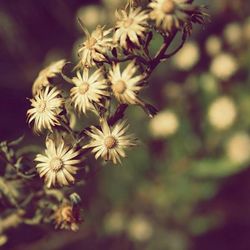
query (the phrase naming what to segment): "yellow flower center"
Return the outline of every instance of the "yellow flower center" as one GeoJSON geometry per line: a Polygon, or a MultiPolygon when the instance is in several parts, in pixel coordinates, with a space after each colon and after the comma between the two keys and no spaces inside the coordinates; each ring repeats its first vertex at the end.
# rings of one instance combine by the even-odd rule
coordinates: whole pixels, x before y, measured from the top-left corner
{"type": "Polygon", "coordinates": [[[88,49],[93,49],[93,48],[97,41],[94,37],[90,37],[86,42],[85,44],[88,49]]]}
{"type": "Polygon", "coordinates": [[[43,112],[45,111],[46,107],[46,103],[43,99],[39,104],[38,109],[37,107],[38,112],[42,113],[43,112]]]}
{"type": "Polygon", "coordinates": [[[126,85],[124,81],[122,80],[117,81],[115,84],[114,83],[112,87],[114,92],[119,94],[123,94],[124,93],[126,89],[126,85]]]}
{"type": "Polygon", "coordinates": [[[134,20],[131,18],[129,18],[125,20],[124,23],[124,27],[127,28],[131,26],[134,20]]]}
{"type": "Polygon", "coordinates": [[[58,157],[54,157],[50,162],[50,168],[55,171],[59,171],[63,166],[63,161],[58,157]]]}
{"type": "Polygon", "coordinates": [[[105,145],[107,149],[111,149],[115,147],[117,143],[116,139],[112,136],[107,136],[104,140],[104,145],[105,145]]]}
{"type": "Polygon", "coordinates": [[[176,6],[174,0],[165,0],[165,1],[162,6],[162,9],[165,14],[172,14],[174,11],[176,6]]]}
{"type": "Polygon", "coordinates": [[[79,94],[84,95],[89,89],[89,84],[86,82],[82,83],[78,88],[79,94]]]}

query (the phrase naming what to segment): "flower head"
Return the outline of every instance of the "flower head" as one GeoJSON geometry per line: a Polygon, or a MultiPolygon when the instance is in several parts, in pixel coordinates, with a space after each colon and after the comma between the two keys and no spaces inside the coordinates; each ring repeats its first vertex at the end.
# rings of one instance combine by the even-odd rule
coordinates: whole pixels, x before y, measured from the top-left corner
{"type": "Polygon", "coordinates": [[[106,160],[112,160],[114,164],[121,161],[120,157],[126,157],[124,149],[128,147],[136,145],[136,139],[131,135],[125,135],[128,128],[125,121],[119,122],[112,128],[108,125],[107,121],[103,120],[101,124],[101,128],[100,129],[93,126],[91,127],[91,131],[86,132],[91,139],[88,144],[83,147],[86,148],[93,148],[92,151],[95,155],[96,160],[100,156],[106,160]]]}
{"type": "Polygon", "coordinates": [[[82,221],[81,219],[79,207],[73,206],[69,204],[66,203],[66,204],[61,205],[57,210],[54,215],[55,227],[56,228],[69,230],[73,231],[77,231],[79,228],[78,224],[82,221]]]}
{"type": "Polygon", "coordinates": [[[150,13],[150,18],[156,22],[156,26],[162,30],[166,32],[170,32],[171,31],[175,28],[179,29],[183,23],[187,21],[191,12],[192,13],[197,7],[192,4],[191,4],[189,0],[153,0],[153,1],[149,3],[149,7],[153,10],[150,13]]]}
{"type": "Polygon", "coordinates": [[[56,87],[50,88],[52,87],[48,86],[43,90],[39,91],[37,95],[32,99],[31,100],[30,99],[32,108],[27,111],[28,121],[30,124],[34,119],[34,131],[36,132],[40,132],[44,129],[49,129],[51,132],[53,127],[60,124],[58,117],[60,112],[61,112],[61,107],[63,103],[63,99],[60,97],[60,89],[59,91],[56,87]]]}
{"type": "Polygon", "coordinates": [[[100,69],[96,70],[93,74],[89,76],[89,71],[86,67],[81,74],[78,70],[77,75],[78,76],[73,78],[72,81],[75,85],[70,91],[71,93],[71,98],[74,105],[75,109],[83,113],[86,113],[86,110],[93,108],[93,102],[98,103],[103,96],[108,96],[106,79],[103,77],[102,70],[100,69]]]}
{"type": "Polygon", "coordinates": [[[126,68],[121,72],[119,64],[114,64],[112,68],[109,73],[109,79],[111,83],[112,90],[115,96],[119,102],[123,103],[132,104],[136,104],[140,102],[137,96],[138,95],[138,91],[141,90],[142,86],[140,86],[141,81],[144,77],[141,75],[134,76],[137,70],[137,67],[134,62],[129,63],[126,68]]]}
{"type": "Polygon", "coordinates": [[[36,95],[36,93],[44,87],[50,84],[48,78],[52,78],[52,77],[56,76],[56,74],[60,73],[62,69],[65,64],[65,60],[64,59],[52,63],[47,67],[42,70],[41,70],[33,84],[32,89],[32,94],[35,95],[36,95]]]}
{"type": "Polygon", "coordinates": [[[102,54],[105,54],[112,46],[112,38],[110,38],[106,37],[110,34],[111,30],[112,29],[106,30],[104,30],[104,27],[97,26],[97,27],[90,35],[86,30],[86,39],[81,46],[81,47],[78,51],[79,56],[80,54],[80,64],[84,67],[90,67],[95,65],[96,61],[100,62],[105,60],[105,56],[102,54]]]}
{"type": "Polygon", "coordinates": [[[66,145],[63,139],[57,140],[48,139],[46,143],[46,147],[45,154],[38,154],[35,159],[36,162],[40,162],[36,166],[38,172],[41,178],[44,177],[46,186],[49,187],[58,185],[61,186],[66,186],[75,181],[74,175],[75,175],[77,171],[77,167],[75,165],[81,161],[75,157],[79,156],[79,151],[66,145]]]}
{"type": "Polygon", "coordinates": [[[131,45],[135,46],[136,47],[140,47],[141,42],[145,37],[145,33],[147,30],[147,23],[148,15],[146,11],[141,11],[141,8],[135,8],[137,9],[130,8],[127,14],[126,10],[116,11],[116,20],[117,18],[115,29],[116,27],[116,30],[114,34],[113,39],[115,43],[120,43],[121,47],[128,50],[131,45]]]}

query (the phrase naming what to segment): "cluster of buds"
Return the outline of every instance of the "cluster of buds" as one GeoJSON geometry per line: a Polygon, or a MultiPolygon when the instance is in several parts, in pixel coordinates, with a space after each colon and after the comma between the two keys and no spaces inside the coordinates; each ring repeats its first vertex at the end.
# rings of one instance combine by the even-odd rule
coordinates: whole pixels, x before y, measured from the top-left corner
{"type": "MultiPolygon", "coordinates": [[[[30,101],[32,106],[27,112],[28,121],[33,127],[34,133],[46,135],[45,143],[46,147],[45,152],[35,157],[36,169],[40,177],[44,179],[46,188],[58,188],[74,184],[77,180],[77,173],[84,165],[83,159],[89,153],[94,154],[95,158],[101,158],[106,161],[110,161],[114,164],[120,163],[126,155],[126,149],[136,145],[137,140],[132,134],[128,134],[128,123],[124,118],[125,110],[130,106],[138,105],[151,117],[157,113],[156,108],[141,98],[140,93],[147,86],[150,75],[159,64],[179,51],[190,33],[194,23],[203,24],[207,15],[203,7],[194,4],[189,0],[155,0],[144,3],[129,0],[125,8],[115,11],[116,22],[114,27],[109,28],[98,26],[90,33],[79,19],[79,22],[85,34],[85,38],[78,50],[79,60],[74,68],[65,60],[57,61],[41,71],[34,83],[32,89],[33,97],[30,101]],[[86,116],[90,112],[94,113],[100,123],[76,130],[72,121],[72,117],[86,116]],[[162,37],[162,45],[154,56],[150,51],[150,46],[152,39],[158,32],[162,37]],[[180,44],[173,52],[167,53],[167,50],[178,31],[182,33],[182,39],[180,44]],[[71,67],[71,72],[67,71],[71,67]]],[[[56,227],[77,230],[78,216],[73,207],[65,203],[55,214],[56,227]]]]}

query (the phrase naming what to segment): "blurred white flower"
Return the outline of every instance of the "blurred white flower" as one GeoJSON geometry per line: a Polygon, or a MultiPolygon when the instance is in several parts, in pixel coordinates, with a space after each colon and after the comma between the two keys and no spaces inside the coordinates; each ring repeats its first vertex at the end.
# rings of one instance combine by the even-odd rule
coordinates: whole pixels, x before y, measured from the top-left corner
{"type": "Polygon", "coordinates": [[[206,39],[205,47],[207,54],[211,56],[215,56],[217,54],[221,52],[222,46],[222,40],[217,36],[213,35],[209,37],[208,37],[207,41],[206,39]]]}
{"type": "Polygon", "coordinates": [[[138,241],[144,241],[149,240],[153,233],[153,228],[151,223],[145,218],[141,216],[137,216],[133,218],[132,219],[128,226],[128,233],[131,238],[138,241]]]}
{"type": "Polygon", "coordinates": [[[213,102],[209,108],[208,113],[208,119],[211,125],[217,129],[221,130],[229,128],[234,122],[236,118],[237,114],[236,107],[234,101],[229,97],[224,96],[218,98],[213,102]]]}
{"type": "Polygon", "coordinates": [[[179,126],[179,123],[178,118],[174,112],[170,111],[163,111],[159,113],[150,120],[149,127],[150,132],[154,138],[162,138],[170,136],[174,134],[177,130],[179,126]]]}
{"type": "Polygon", "coordinates": [[[250,40],[250,17],[248,18],[247,18],[243,25],[243,29],[242,27],[243,31],[242,31],[243,33],[243,39],[247,42],[249,42],[250,40]]]}
{"type": "Polygon", "coordinates": [[[224,30],[223,33],[225,40],[230,46],[235,47],[239,47],[241,45],[242,41],[242,28],[240,24],[235,22],[227,25],[224,30]]]}
{"type": "MultiPolygon", "coordinates": [[[[102,25],[104,24],[107,17],[105,10],[100,6],[98,5],[86,5],[88,6],[84,6],[78,9],[76,16],[81,19],[85,26],[90,30],[94,28],[98,25],[102,25]]],[[[79,27],[79,25],[76,26],[79,27]]]]}
{"type": "Polygon", "coordinates": [[[228,157],[233,163],[242,164],[250,160],[250,138],[248,134],[244,132],[238,132],[231,137],[227,143],[226,148],[226,153],[228,157]]]}
{"type": "Polygon", "coordinates": [[[122,231],[125,227],[126,223],[126,219],[124,215],[124,214],[119,211],[114,211],[110,213],[104,218],[104,227],[106,232],[111,233],[118,233],[122,231]]]}
{"type": "Polygon", "coordinates": [[[173,62],[178,69],[183,70],[189,70],[194,66],[196,65],[200,58],[200,53],[199,48],[197,44],[193,42],[187,42],[183,47],[173,58],[173,62]]]}
{"type": "Polygon", "coordinates": [[[221,53],[214,58],[211,63],[210,68],[211,73],[215,75],[217,77],[222,80],[227,80],[235,74],[238,68],[238,64],[236,60],[233,56],[233,55],[226,53],[221,53]]]}

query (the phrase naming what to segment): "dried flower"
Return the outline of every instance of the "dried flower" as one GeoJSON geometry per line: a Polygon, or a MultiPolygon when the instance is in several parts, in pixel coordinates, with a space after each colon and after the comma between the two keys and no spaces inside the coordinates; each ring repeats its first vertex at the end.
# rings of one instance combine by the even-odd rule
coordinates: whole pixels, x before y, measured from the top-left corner
{"type": "Polygon", "coordinates": [[[141,11],[141,8],[135,8],[137,9],[130,8],[128,12],[128,13],[124,10],[116,11],[116,19],[117,19],[115,28],[116,28],[113,38],[113,39],[115,43],[119,43],[121,47],[127,50],[132,47],[140,47],[141,44],[143,39],[145,39],[145,33],[147,30],[147,23],[148,15],[146,11],[141,11]]]}
{"type": "Polygon", "coordinates": [[[119,122],[112,128],[110,128],[106,120],[101,121],[101,129],[97,128],[93,126],[91,127],[91,131],[87,131],[86,133],[92,140],[83,148],[93,148],[92,151],[95,155],[96,160],[100,156],[106,160],[112,160],[115,165],[116,163],[121,161],[120,157],[126,157],[124,149],[128,147],[136,145],[136,141],[133,135],[125,135],[128,128],[125,121],[119,122]]]}
{"type": "Polygon", "coordinates": [[[138,91],[143,87],[139,85],[144,76],[140,75],[134,76],[137,70],[137,67],[134,61],[133,61],[123,70],[122,74],[120,68],[120,64],[114,64],[112,68],[109,73],[109,79],[111,83],[112,90],[115,96],[119,102],[124,103],[131,104],[135,104],[140,103],[140,101],[137,96],[138,95],[138,91]]]}
{"type": "Polygon", "coordinates": [[[45,182],[48,188],[58,185],[61,186],[66,186],[75,181],[74,175],[76,174],[77,170],[76,164],[80,163],[80,160],[75,158],[79,155],[79,151],[66,145],[62,139],[53,141],[55,140],[48,139],[46,143],[45,155],[39,154],[36,156],[35,161],[40,162],[36,166],[38,172],[41,177],[45,177],[45,182]]]}
{"type": "Polygon", "coordinates": [[[32,108],[27,111],[28,121],[30,124],[34,119],[34,131],[38,133],[42,131],[44,129],[49,129],[51,132],[53,127],[60,124],[58,116],[61,111],[61,107],[63,103],[63,99],[60,97],[60,92],[56,87],[50,88],[50,86],[48,86],[43,90],[39,91],[37,95],[32,99],[31,100],[30,99],[32,108]]]}
{"type": "Polygon", "coordinates": [[[81,221],[80,211],[79,207],[70,205],[71,204],[63,204],[62,206],[58,208],[54,215],[55,227],[56,228],[69,230],[73,231],[77,231],[79,229],[79,225],[82,220],[81,221]]]}
{"type": "Polygon", "coordinates": [[[196,9],[197,7],[191,4],[189,0],[153,0],[153,1],[149,3],[149,7],[153,10],[150,13],[150,18],[156,22],[156,27],[164,31],[169,32],[173,30],[173,28],[177,28],[179,29],[182,25],[182,24],[188,20],[190,13],[196,9]]]}
{"type": "Polygon", "coordinates": [[[89,67],[93,66],[97,63],[95,62],[100,62],[105,60],[105,56],[102,54],[105,54],[112,46],[112,38],[110,38],[106,37],[110,34],[111,30],[111,29],[108,30],[104,30],[104,28],[105,27],[97,26],[95,30],[90,34],[87,30],[85,31],[86,35],[86,39],[81,46],[81,47],[78,51],[79,56],[80,54],[80,64],[84,67],[89,67]]]}
{"type": "Polygon", "coordinates": [[[32,87],[32,94],[35,95],[36,95],[36,93],[44,87],[50,84],[48,78],[51,78],[55,76],[60,73],[62,69],[65,64],[65,60],[64,59],[52,63],[47,67],[45,69],[41,70],[38,76],[35,80],[32,87]]]}
{"type": "Polygon", "coordinates": [[[107,85],[106,81],[108,81],[103,77],[102,70],[100,69],[96,70],[93,74],[89,76],[89,71],[86,67],[81,74],[78,70],[77,75],[78,76],[73,78],[72,81],[76,86],[74,87],[70,90],[71,94],[72,101],[74,104],[75,109],[85,114],[87,110],[93,108],[93,102],[98,103],[103,96],[108,96],[109,94],[106,90],[108,86],[107,85]]]}

